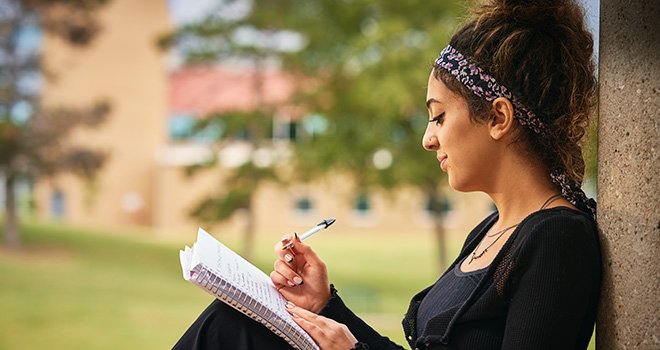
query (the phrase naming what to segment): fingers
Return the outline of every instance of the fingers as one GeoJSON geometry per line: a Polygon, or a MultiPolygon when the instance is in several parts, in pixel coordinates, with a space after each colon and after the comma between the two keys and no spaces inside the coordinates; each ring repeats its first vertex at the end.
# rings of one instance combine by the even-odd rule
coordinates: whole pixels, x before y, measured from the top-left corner
{"type": "Polygon", "coordinates": [[[285,246],[289,247],[288,246],[294,238],[293,235],[284,235],[281,240],[276,243],[274,247],[275,251],[279,253],[279,252],[287,250],[285,246]]]}
{"type": "Polygon", "coordinates": [[[323,349],[346,349],[353,348],[357,342],[357,340],[346,326],[333,320],[316,314],[296,306],[292,302],[287,302],[286,308],[291,314],[295,322],[303,328],[317,343],[323,349]]]}
{"type": "Polygon", "coordinates": [[[293,266],[294,262],[294,257],[296,253],[294,249],[294,236],[290,235],[285,235],[282,239],[275,244],[274,249],[279,258],[284,261],[293,266]]]}
{"type": "Polygon", "coordinates": [[[274,264],[274,271],[271,272],[270,277],[274,284],[281,286],[285,286],[292,287],[304,284],[304,282],[301,276],[294,271],[292,267],[283,261],[281,260],[276,260],[274,264]]]}
{"type": "Polygon", "coordinates": [[[294,263],[301,260],[306,263],[321,267],[325,267],[324,263],[312,248],[308,245],[303,243],[298,236],[294,232],[294,235],[286,235],[280,241],[275,244],[275,251],[281,259],[293,266],[294,263]]]}
{"type": "Polygon", "coordinates": [[[297,306],[289,301],[286,305],[288,310],[291,314],[296,322],[300,324],[309,334],[311,329],[318,334],[322,333],[325,328],[328,319],[324,317],[297,306]]]}
{"type": "Polygon", "coordinates": [[[316,312],[320,311],[325,305],[330,296],[330,290],[326,265],[316,254],[310,247],[302,243],[298,237],[288,235],[274,245],[275,252],[278,256],[274,264],[274,270],[270,275],[272,282],[278,290],[287,300],[291,300],[305,308],[316,312]],[[283,250],[282,248],[289,242],[293,243],[290,249],[283,250]]]}
{"type": "Polygon", "coordinates": [[[289,301],[288,301],[286,305],[287,308],[292,315],[304,318],[305,319],[309,320],[321,318],[325,318],[324,317],[312,312],[305,309],[297,306],[293,303],[289,301]]]}
{"type": "Polygon", "coordinates": [[[294,287],[303,283],[303,278],[296,272],[297,265],[294,259],[294,251],[291,249],[283,249],[284,245],[288,244],[294,237],[288,235],[283,237],[280,241],[275,244],[274,249],[279,258],[274,262],[274,271],[271,272],[270,276],[272,281],[279,290],[286,287],[294,287]]]}

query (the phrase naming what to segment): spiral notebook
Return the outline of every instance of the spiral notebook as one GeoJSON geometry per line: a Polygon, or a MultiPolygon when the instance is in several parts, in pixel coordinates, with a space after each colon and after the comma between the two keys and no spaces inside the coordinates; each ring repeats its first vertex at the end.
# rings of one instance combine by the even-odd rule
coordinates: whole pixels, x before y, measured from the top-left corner
{"type": "Polygon", "coordinates": [[[180,253],[180,258],[184,279],[198,286],[225,303],[251,318],[261,323],[274,333],[286,340],[294,349],[309,350],[318,350],[319,348],[310,336],[299,326],[295,323],[286,309],[286,301],[276,289],[267,275],[252,264],[221,243],[204,230],[199,228],[196,242],[191,248],[186,246],[180,253]]]}

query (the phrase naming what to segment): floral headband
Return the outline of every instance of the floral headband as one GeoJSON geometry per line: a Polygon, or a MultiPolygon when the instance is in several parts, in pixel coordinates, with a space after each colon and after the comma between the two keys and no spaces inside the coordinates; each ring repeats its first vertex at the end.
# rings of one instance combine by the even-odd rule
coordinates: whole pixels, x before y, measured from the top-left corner
{"type": "MultiPolygon", "coordinates": [[[[453,76],[476,95],[490,102],[499,97],[504,97],[511,101],[514,108],[514,117],[522,125],[541,137],[545,135],[546,127],[544,122],[532,111],[523,104],[512,92],[495,80],[495,78],[480,68],[469,58],[462,54],[450,45],[441,50],[439,57],[435,61],[434,67],[444,69],[453,76]]],[[[555,170],[550,175],[551,180],[561,188],[563,197],[578,208],[590,214],[595,220],[596,214],[596,202],[583,192],[579,184],[569,178],[564,171],[555,170]]]]}
{"type": "Polygon", "coordinates": [[[527,127],[535,133],[541,135],[545,134],[545,126],[543,122],[514,95],[507,88],[496,81],[494,77],[484,71],[468,58],[449,45],[440,54],[435,62],[435,66],[443,68],[446,70],[476,95],[490,102],[499,97],[504,97],[510,100],[514,107],[514,117],[523,125],[527,127]]]}

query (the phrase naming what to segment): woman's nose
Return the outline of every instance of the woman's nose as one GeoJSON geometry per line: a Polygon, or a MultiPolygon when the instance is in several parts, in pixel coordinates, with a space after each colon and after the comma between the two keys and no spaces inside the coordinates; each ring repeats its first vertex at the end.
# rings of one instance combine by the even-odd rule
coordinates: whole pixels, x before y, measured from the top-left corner
{"type": "Polygon", "coordinates": [[[425,150],[430,151],[435,151],[439,148],[439,143],[437,137],[431,134],[425,133],[422,140],[422,145],[425,150]]]}

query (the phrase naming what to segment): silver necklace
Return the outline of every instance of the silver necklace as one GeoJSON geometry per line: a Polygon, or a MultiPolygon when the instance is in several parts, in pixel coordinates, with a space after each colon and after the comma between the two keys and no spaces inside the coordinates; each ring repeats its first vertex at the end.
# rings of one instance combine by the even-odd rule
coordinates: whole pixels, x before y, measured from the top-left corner
{"type": "MultiPolygon", "coordinates": [[[[520,222],[505,228],[495,233],[490,235],[485,235],[488,237],[493,237],[497,236],[481,253],[477,254],[477,251],[481,245],[483,241],[480,241],[476,248],[473,251],[469,260],[468,263],[469,264],[474,260],[478,259],[484,255],[488,250],[490,248],[504,235],[504,233],[518,226],[520,222]]],[[[557,198],[561,196],[561,194],[555,194],[547,199],[543,204],[539,210],[543,210],[553,201],[557,198]]]]}

